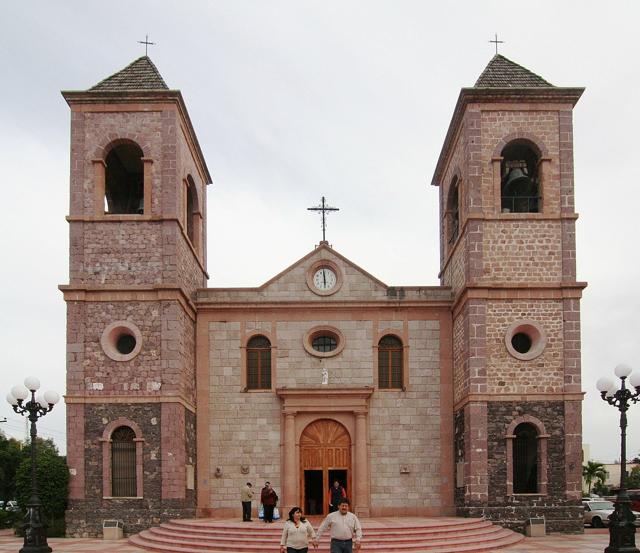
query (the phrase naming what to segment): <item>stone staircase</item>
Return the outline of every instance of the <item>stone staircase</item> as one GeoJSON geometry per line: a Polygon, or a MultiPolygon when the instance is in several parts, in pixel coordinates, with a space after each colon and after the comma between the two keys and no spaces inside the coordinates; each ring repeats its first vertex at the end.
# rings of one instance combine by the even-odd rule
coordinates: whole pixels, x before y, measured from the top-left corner
{"type": "MultiPolygon", "coordinates": [[[[400,517],[362,519],[363,531],[363,550],[367,553],[428,553],[488,552],[515,544],[523,539],[522,535],[480,519],[440,517],[436,518],[400,517]]],[[[278,553],[283,521],[267,525],[260,521],[243,523],[236,520],[210,519],[193,519],[189,520],[174,520],[142,532],[129,538],[129,543],[144,550],[162,553],[278,553]]],[[[317,550],[310,547],[309,552],[327,553],[329,549],[329,535],[324,535],[317,550]]],[[[321,520],[311,519],[316,530],[321,520]]]]}

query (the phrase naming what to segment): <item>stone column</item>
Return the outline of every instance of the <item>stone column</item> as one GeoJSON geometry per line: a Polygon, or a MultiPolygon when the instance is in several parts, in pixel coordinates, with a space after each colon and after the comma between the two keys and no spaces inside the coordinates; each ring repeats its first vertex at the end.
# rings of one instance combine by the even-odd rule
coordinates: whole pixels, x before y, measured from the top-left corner
{"type": "Polygon", "coordinates": [[[284,440],[284,447],[283,488],[282,492],[283,496],[282,504],[280,508],[282,514],[295,505],[297,505],[297,488],[296,484],[298,472],[296,465],[295,430],[295,413],[285,413],[284,440]]]}
{"type": "Polygon", "coordinates": [[[356,413],[355,446],[354,479],[354,483],[355,497],[352,498],[354,512],[359,516],[369,517],[369,477],[367,447],[367,436],[366,413],[356,413]]]}

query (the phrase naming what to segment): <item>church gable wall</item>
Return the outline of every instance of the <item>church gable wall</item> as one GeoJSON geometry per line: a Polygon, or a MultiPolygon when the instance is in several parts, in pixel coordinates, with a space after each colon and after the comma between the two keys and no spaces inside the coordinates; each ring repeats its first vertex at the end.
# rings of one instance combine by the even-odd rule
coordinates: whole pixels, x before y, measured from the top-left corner
{"type": "MultiPolygon", "coordinates": [[[[442,471],[441,463],[440,404],[440,350],[438,321],[410,320],[408,324],[409,336],[409,386],[406,392],[391,390],[378,390],[371,396],[369,422],[370,428],[371,500],[372,516],[400,515],[404,513],[415,513],[426,508],[437,508],[443,505],[440,475],[442,471]]],[[[378,326],[380,332],[386,328],[383,323],[378,326]]]]}
{"type": "Polygon", "coordinates": [[[322,380],[322,369],[328,369],[330,386],[356,387],[373,386],[373,346],[372,320],[350,320],[319,319],[315,320],[277,322],[277,387],[301,387],[318,386],[322,380]],[[343,334],[345,345],[344,350],[336,357],[318,358],[307,353],[303,347],[304,336],[312,329],[319,326],[330,326],[336,328],[343,334]]]}
{"type": "Polygon", "coordinates": [[[283,274],[260,291],[260,295],[266,299],[285,299],[289,301],[334,301],[364,300],[368,301],[386,298],[387,290],[384,286],[345,261],[338,256],[332,255],[330,251],[323,249],[316,255],[311,256],[302,263],[294,267],[289,271],[283,274]],[[329,296],[320,296],[311,291],[307,284],[307,274],[313,264],[322,259],[328,259],[337,265],[342,273],[343,278],[342,285],[338,291],[329,296]]]}
{"type": "MultiPolygon", "coordinates": [[[[232,515],[237,509],[239,487],[246,481],[257,483],[269,480],[281,494],[284,483],[282,451],[282,401],[275,393],[275,389],[298,390],[322,390],[322,369],[328,369],[328,389],[355,388],[374,388],[376,384],[377,343],[381,336],[390,332],[400,337],[407,348],[406,391],[375,390],[369,401],[368,430],[370,439],[371,513],[423,513],[443,505],[442,482],[438,475],[442,474],[440,348],[440,324],[435,313],[419,310],[391,312],[386,309],[363,311],[346,310],[342,307],[333,312],[322,310],[323,318],[313,318],[313,313],[302,305],[285,311],[268,309],[252,313],[249,321],[246,312],[225,310],[199,316],[208,318],[209,414],[207,427],[210,442],[208,474],[198,478],[209,478],[209,512],[219,516],[232,515]],[[263,333],[272,343],[272,390],[245,390],[244,376],[246,359],[243,353],[247,338],[263,333]],[[345,343],[344,350],[334,357],[316,358],[304,349],[303,342],[309,331],[322,325],[338,329],[345,343]]],[[[309,416],[333,417],[314,413],[309,416]]]]}

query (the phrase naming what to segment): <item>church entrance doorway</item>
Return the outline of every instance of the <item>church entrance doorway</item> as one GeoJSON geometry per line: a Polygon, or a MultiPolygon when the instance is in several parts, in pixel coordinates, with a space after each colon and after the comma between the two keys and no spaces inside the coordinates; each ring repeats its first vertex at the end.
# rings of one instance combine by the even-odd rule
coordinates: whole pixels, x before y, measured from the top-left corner
{"type": "Polygon", "coordinates": [[[337,479],[349,495],[351,488],[351,439],[348,432],[344,426],[336,421],[328,419],[320,419],[308,425],[303,432],[300,441],[300,458],[301,462],[300,487],[302,494],[301,503],[307,515],[326,515],[329,511],[329,489],[337,479]]]}

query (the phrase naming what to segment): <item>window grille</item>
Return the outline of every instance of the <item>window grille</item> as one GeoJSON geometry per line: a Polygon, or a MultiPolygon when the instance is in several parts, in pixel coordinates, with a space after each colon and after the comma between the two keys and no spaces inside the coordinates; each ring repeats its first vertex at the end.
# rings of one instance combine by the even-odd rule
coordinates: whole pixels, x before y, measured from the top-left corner
{"type": "Polygon", "coordinates": [[[319,352],[329,352],[334,351],[337,347],[337,340],[335,336],[329,335],[320,335],[315,337],[312,341],[312,345],[313,349],[319,352]]]}
{"type": "Polygon", "coordinates": [[[513,489],[514,493],[538,493],[538,443],[536,430],[531,424],[523,423],[517,426],[514,432],[515,437],[513,441],[513,489]]]}
{"type": "Polygon", "coordinates": [[[112,497],[136,497],[137,493],[136,470],[136,444],[134,440],[135,434],[131,428],[123,426],[116,429],[111,436],[111,470],[112,492],[112,497]]]}
{"type": "Polygon", "coordinates": [[[247,389],[271,389],[271,345],[269,340],[263,336],[257,336],[250,339],[247,345],[247,389]]]}
{"type": "Polygon", "coordinates": [[[401,340],[393,336],[385,336],[380,341],[378,345],[378,388],[399,389],[403,388],[403,349],[401,340]]]}

